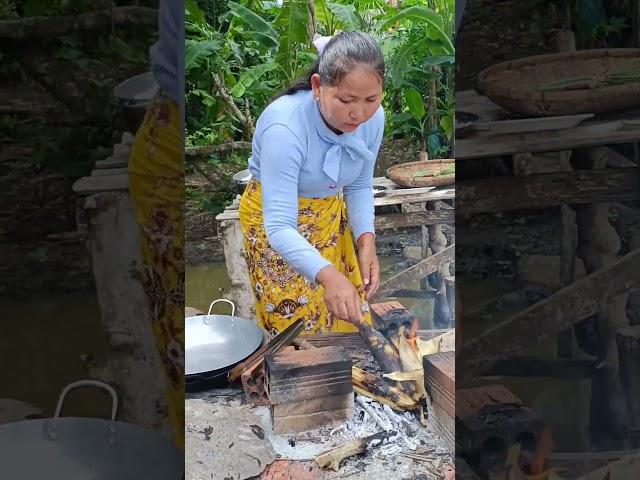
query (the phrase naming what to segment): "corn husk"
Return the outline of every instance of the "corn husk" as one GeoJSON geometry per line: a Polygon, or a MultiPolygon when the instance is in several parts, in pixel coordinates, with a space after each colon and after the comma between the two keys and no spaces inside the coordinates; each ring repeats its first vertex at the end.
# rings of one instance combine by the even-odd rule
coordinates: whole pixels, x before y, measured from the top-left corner
{"type": "Polygon", "coordinates": [[[418,338],[416,339],[416,343],[420,358],[425,355],[429,355],[439,353],[451,351],[455,351],[455,329],[453,329],[429,340],[425,341],[418,338]]]}

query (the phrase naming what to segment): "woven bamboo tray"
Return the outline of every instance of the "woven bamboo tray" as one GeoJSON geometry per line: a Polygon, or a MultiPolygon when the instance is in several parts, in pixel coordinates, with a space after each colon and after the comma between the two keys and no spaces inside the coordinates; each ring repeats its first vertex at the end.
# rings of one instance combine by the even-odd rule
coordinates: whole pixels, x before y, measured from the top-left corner
{"type": "Polygon", "coordinates": [[[439,175],[442,170],[450,168],[455,165],[455,160],[451,159],[444,159],[442,160],[432,160],[413,162],[396,165],[388,169],[386,173],[387,177],[395,183],[403,187],[410,188],[451,185],[455,183],[455,174],[439,175]]]}
{"type": "Polygon", "coordinates": [[[601,113],[640,106],[640,49],[599,49],[534,56],[494,65],[482,71],[478,78],[479,87],[489,99],[506,109],[517,113],[540,116],[577,114],[582,113],[601,113]]]}

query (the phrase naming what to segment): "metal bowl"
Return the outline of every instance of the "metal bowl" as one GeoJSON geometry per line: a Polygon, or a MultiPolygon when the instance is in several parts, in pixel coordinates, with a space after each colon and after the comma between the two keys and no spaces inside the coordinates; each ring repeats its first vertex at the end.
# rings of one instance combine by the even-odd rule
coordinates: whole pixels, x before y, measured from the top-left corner
{"type": "Polygon", "coordinates": [[[249,169],[245,169],[233,175],[232,179],[233,183],[233,187],[235,192],[240,195],[245,191],[246,186],[253,177],[249,169]]]}
{"type": "Polygon", "coordinates": [[[118,110],[125,123],[127,130],[135,134],[142,124],[148,105],[157,93],[160,88],[151,72],[147,72],[130,78],[121,83],[114,88],[113,93],[118,103],[118,110]]]}

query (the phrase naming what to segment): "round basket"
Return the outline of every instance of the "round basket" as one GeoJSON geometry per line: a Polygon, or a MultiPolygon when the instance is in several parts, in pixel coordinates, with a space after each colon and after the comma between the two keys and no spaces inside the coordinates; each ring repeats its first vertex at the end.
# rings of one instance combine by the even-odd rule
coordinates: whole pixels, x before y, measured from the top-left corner
{"type": "Polygon", "coordinates": [[[508,110],[519,113],[538,116],[561,115],[584,113],[600,113],[640,106],[640,49],[600,49],[533,56],[494,65],[482,71],[478,77],[479,87],[489,99],[508,110]]]}
{"type": "Polygon", "coordinates": [[[441,172],[454,168],[455,164],[455,160],[451,159],[444,159],[440,160],[432,160],[413,162],[396,165],[388,169],[386,173],[387,177],[395,183],[406,188],[412,188],[450,185],[455,183],[455,171],[450,174],[441,175],[441,172]]]}

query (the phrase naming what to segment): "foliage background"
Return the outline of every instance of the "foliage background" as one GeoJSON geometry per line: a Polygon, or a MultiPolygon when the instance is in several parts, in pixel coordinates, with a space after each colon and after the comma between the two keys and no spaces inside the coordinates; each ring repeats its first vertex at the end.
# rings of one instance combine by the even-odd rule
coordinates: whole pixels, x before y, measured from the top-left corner
{"type": "Polygon", "coordinates": [[[236,1],[186,0],[186,105],[187,147],[194,147],[187,159],[187,171],[199,173],[216,185],[209,188],[207,194],[188,185],[188,194],[208,210],[219,211],[232,196],[228,186],[228,175],[246,167],[249,150],[228,152],[232,142],[250,142],[253,124],[271,97],[300,76],[318,55],[311,43],[314,34],[331,35],[339,31],[361,30],[370,34],[380,42],[387,65],[383,103],[387,114],[386,137],[411,139],[431,158],[445,158],[452,152],[454,101],[454,0],[404,0],[401,6],[381,0],[341,0],[334,2],[323,0],[240,0],[236,1]],[[219,148],[201,148],[214,145],[219,148]]]}

